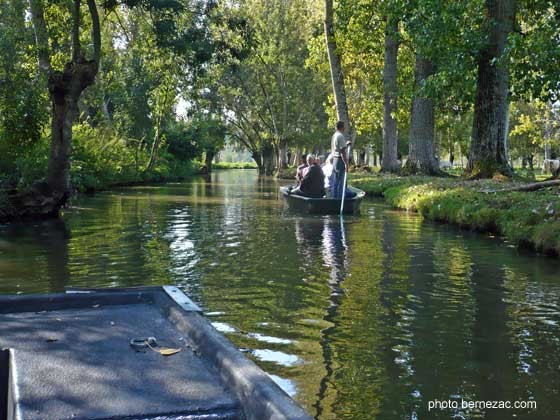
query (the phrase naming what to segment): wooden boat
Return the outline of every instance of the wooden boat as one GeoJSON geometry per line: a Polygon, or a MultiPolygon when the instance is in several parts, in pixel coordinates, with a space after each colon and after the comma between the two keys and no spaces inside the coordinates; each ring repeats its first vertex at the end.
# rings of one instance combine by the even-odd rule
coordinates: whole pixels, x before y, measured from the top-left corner
{"type": "Polygon", "coordinates": [[[203,317],[199,308],[175,286],[114,289],[70,290],[62,294],[0,296],[0,420],[139,419],[278,419],[311,420],[310,416],[274,383],[270,377],[242,354],[203,317]],[[157,342],[148,339],[155,336],[157,342]]]}
{"type": "MultiPolygon", "coordinates": [[[[340,212],[341,203],[341,199],[329,198],[313,198],[290,194],[289,192],[292,186],[285,186],[280,189],[287,205],[290,210],[314,214],[335,214],[340,212]]],[[[356,196],[352,198],[346,198],[344,204],[344,213],[347,214],[357,213],[359,210],[361,202],[365,195],[364,191],[349,186],[348,189],[356,193],[356,196]]]]}

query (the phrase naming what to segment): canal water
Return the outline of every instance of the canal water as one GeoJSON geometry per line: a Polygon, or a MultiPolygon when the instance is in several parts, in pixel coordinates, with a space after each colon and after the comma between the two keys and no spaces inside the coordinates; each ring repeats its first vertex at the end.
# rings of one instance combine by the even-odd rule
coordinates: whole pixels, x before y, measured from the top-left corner
{"type": "Polygon", "coordinates": [[[275,180],[257,177],[255,171],[226,171],[213,173],[211,180],[200,178],[179,183],[118,189],[79,199],[61,220],[27,224],[0,225],[0,293],[61,292],[65,286],[100,287],[177,284],[203,308],[208,319],[317,419],[363,419],[386,420],[419,419],[560,419],[560,261],[521,252],[499,239],[422,221],[419,217],[390,209],[380,201],[364,201],[361,216],[346,216],[343,223],[335,216],[298,216],[285,212],[275,180]],[[538,405],[536,409],[462,409],[463,402],[498,401],[514,403],[518,400],[538,405]],[[446,404],[459,408],[439,409],[446,404]],[[438,399],[438,408],[428,409],[438,399]]]}

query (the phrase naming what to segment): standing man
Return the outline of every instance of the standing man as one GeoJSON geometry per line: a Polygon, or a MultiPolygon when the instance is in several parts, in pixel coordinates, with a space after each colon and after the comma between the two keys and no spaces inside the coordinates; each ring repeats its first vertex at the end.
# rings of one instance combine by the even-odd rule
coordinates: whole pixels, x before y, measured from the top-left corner
{"type": "Polygon", "coordinates": [[[332,135],[331,145],[333,160],[333,183],[332,190],[333,198],[341,198],[343,189],[345,171],[348,166],[347,154],[346,153],[347,144],[344,133],[345,133],[345,125],[343,121],[338,121],[336,125],[336,132],[332,135]]]}

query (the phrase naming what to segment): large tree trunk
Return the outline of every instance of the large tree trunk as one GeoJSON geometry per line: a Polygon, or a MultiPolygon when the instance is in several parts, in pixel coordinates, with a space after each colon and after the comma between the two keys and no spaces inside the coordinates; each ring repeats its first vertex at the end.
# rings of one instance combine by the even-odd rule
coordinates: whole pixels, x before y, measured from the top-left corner
{"type": "Polygon", "coordinates": [[[477,90],[470,152],[467,170],[474,177],[491,177],[496,173],[511,176],[514,172],[508,162],[507,145],[509,105],[508,101],[509,75],[507,60],[501,59],[507,44],[508,35],[513,31],[515,18],[516,0],[486,0],[487,17],[485,25],[489,35],[487,45],[480,51],[478,61],[478,71],[477,90]]]}
{"type": "Polygon", "coordinates": [[[206,150],[205,153],[205,171],[208,175],[209,174],[212,172],[212,164],[214,157],[215,154],[213,150],[206,150]]]}
{"type": "Polygon", "coordinates": [[[395,117],[397,112],[397,99],[398,95],[397,88],[397,60],[399,44],[397,37],[398,29],[398,21],[394,18],[388,16],[386,20],[385,41],[385,50],[383,76],[384,96],[384,112],[383,145],[381,167],[382,171],[389,172],[396,172],[400,170],[400,163],[397,156],[398,139],[397,134],[397,122],[395,117]]]}
{"type": "Polygon", "coordinates": [[[436,175],[441,173],[438,162],[435,156],[435,118],[434,103],[433,99],[423,97],[419,90],[427,78],[431,76],[434,72],[434,66],[430,61],[417,54],[415,68],[415,91],[412,103],[409,142],[409,155],[406,164],[406,169],[408,173],[420,173],[428,175],[436,175]]]}
{"type": "Polygon", "coordinates": [[[271,145],[267,145],[262,148],[262,170],[261,175],[266,175],[268,176],[273,174],[274,170],[274,149],[271,145]]]}
{"type": "Polygon", "coordinates": [[[47,182],[55,196],[61,196],[61,205],[65,204],[70,192],[69,174],[70,166],[70,157],[72,146],[72,125],[77,115],[79,98],[82,92],[93,83],[97,70],[97,63],[93,61],[81,60],[67,63],[63,72],[54,72],[49,78],[49,88],[52,105],[51,140],[50,158],[48,164],[47,182]]]}
{"type": "Polygon", "coordinates": [[[352,148],[354,147],[355,137],[355,131],[350,119],[345,89],[344,75],[342,70],[341,59],[337,46],[334,28],[334,21],[333,0],[325,0],[325,14],[324,29],[331,74],[332,83],[338,120],[344,122],[346,129],[346,138],[352,142],[352,148]]]}
{"type": "Polygon", "coordinates": [[[93,83],[98,70],[101,52],[100,23],[95,0],[86,0],[90,14],[92,26],[93,60],[86,60],[81,50],[79,33],[81,24],[80,8],[82,0],[74,0],[72,36],[72,57],[62,71],[54,70],[51,65],[49,41],[45,20],[42,0],[30,0],[30,10],[35,36],[40,72],[47,80],[52,107],[51,134],[51,145],[46,182],[35,183],[29,190],[10,197],[12,211],[7,217],[36,217],[57,215],[60,209],[67,201],[70,194],[69,172],[70,168],[70,157],[72,146],[72,125],[77,115],[79,98],[82,92],[93,83]]]}
{"type": "Polygon", "coordinates": [[[257,166],[259,176],[260,175],[264,175],[264,169],[262,155],[261,153],[253,151],[252,153],[251,151],[251,156],[255,162],[257,166]]]}

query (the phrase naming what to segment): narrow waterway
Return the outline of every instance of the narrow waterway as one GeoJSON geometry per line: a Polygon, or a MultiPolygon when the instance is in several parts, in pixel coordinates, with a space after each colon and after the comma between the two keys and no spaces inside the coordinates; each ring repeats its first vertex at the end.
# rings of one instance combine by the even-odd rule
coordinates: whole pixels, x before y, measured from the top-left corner
{"type": "Polygon", "coordinates": [[[401,420],[406,419],[560,419],[560,261],[524,253],[497,239],[423,221],[419,217],[392,210],[380,201],[364,201],[361,215],[348,217],[298,216],[285,212],[278,191],[279,183],[250,171],[217,171],[210,180],[199,178],[180,183],[119,189],[82,198],[59,220],[36,223],[0,225],[0,294],[62,291],[65,286],[99,287],[176,284],[201,305],[215,326],[253,359],[317,419],[401,420]],[[537,409],[472,409],[428,410],[429,400],[442,400],[536,401],[537,409]]]}

